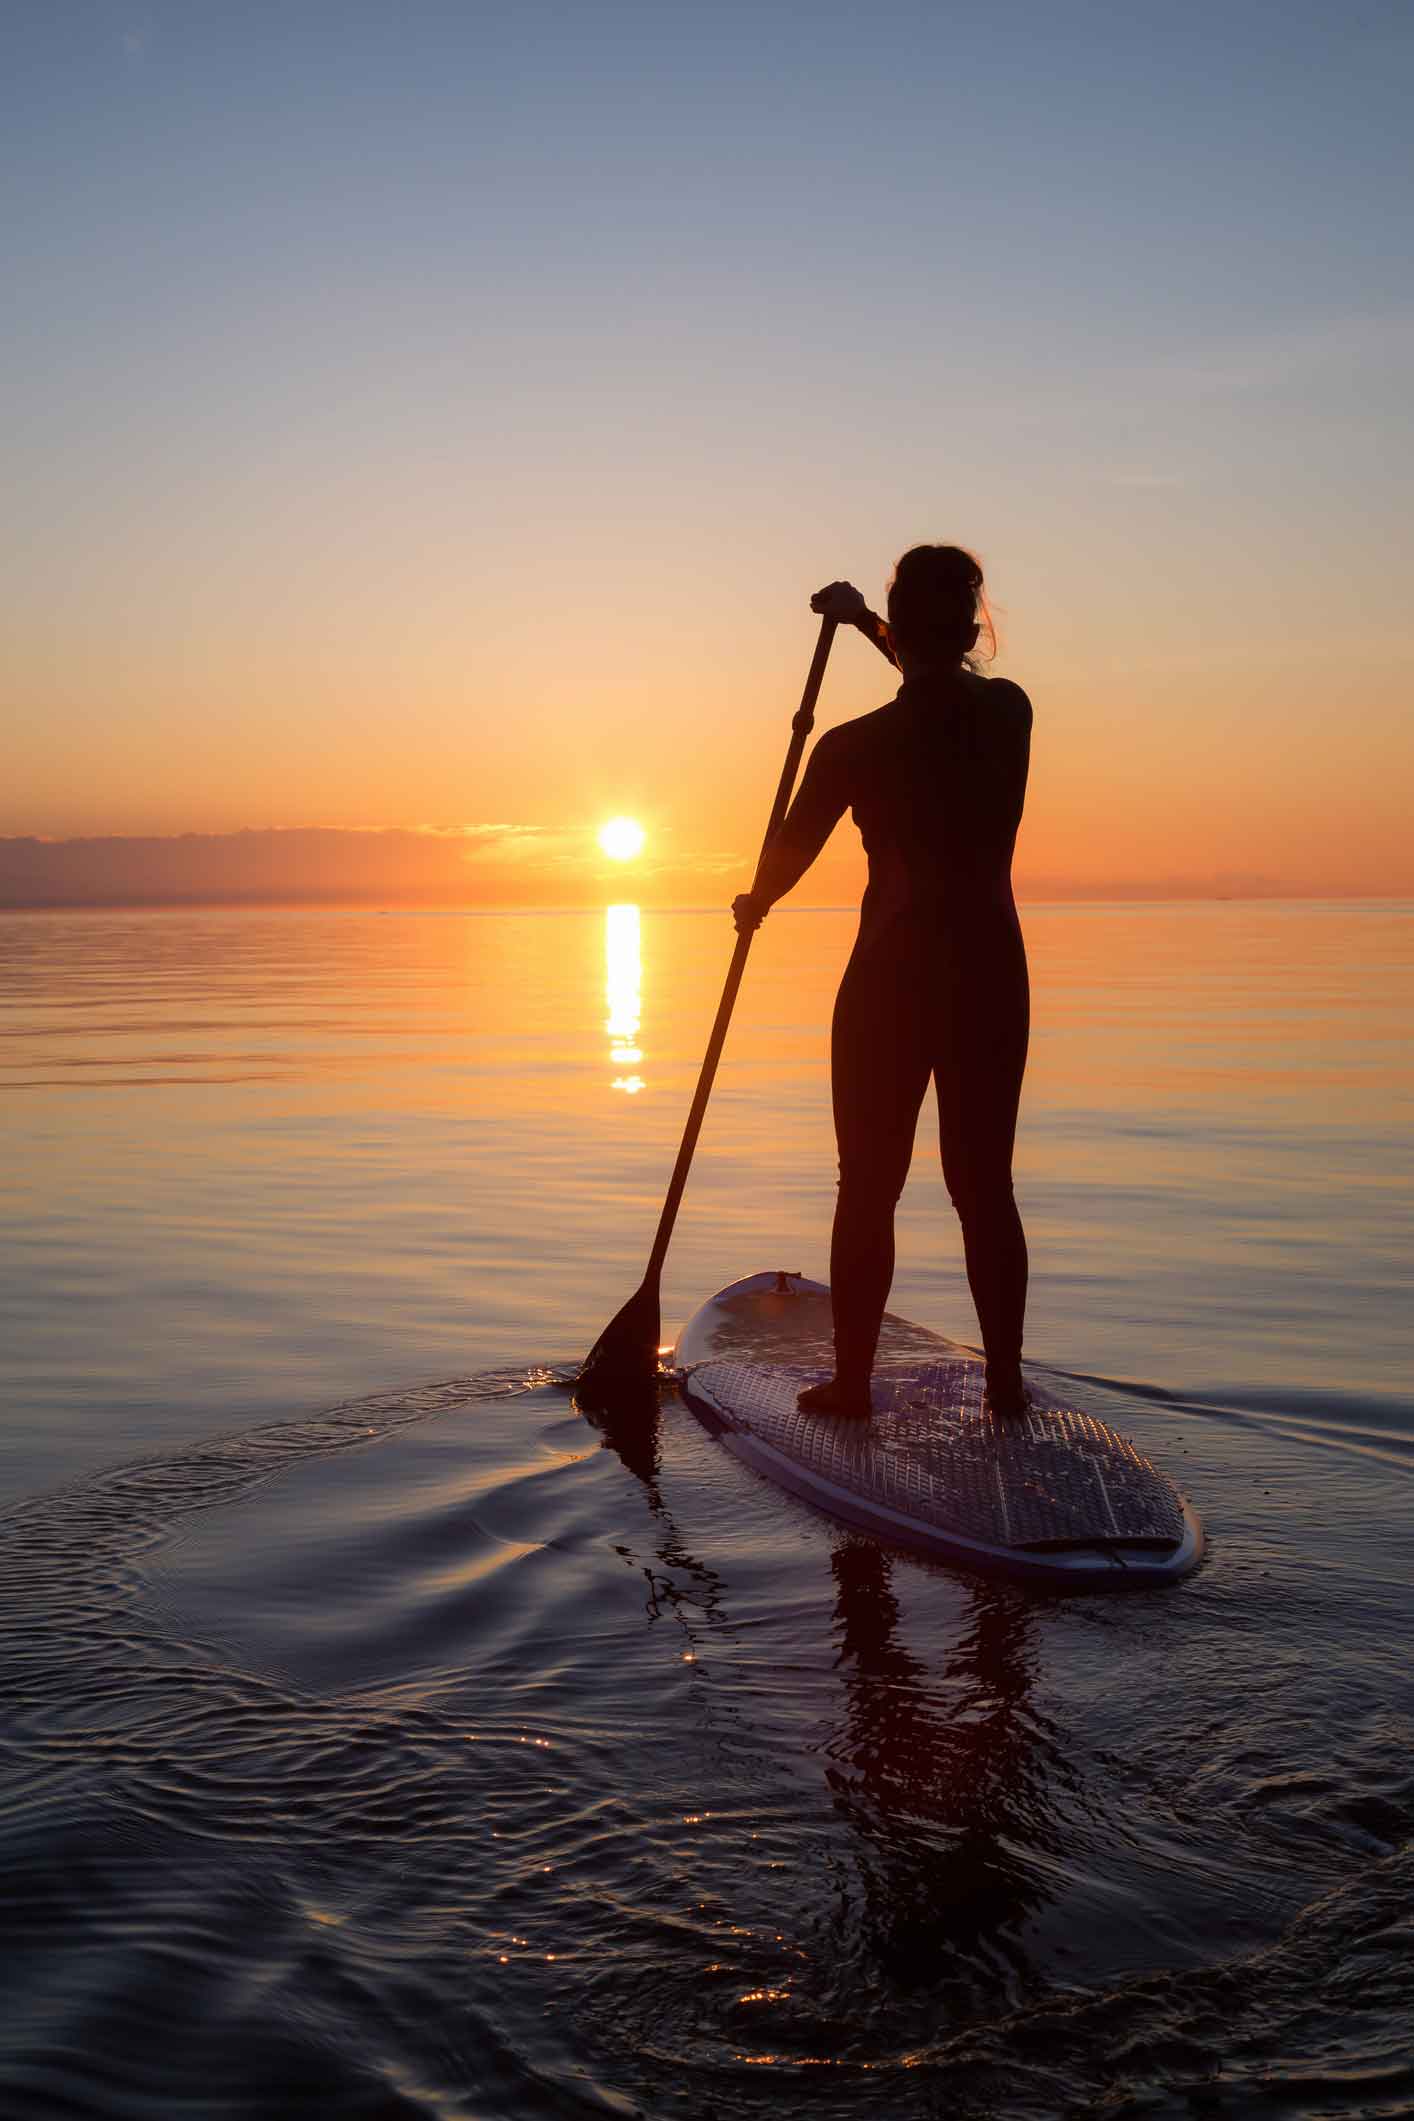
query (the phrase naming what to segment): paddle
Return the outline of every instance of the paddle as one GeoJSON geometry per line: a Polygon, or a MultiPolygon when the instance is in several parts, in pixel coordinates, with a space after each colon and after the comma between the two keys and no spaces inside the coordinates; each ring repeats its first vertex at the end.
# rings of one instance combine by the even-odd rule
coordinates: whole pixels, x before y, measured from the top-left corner
{"type": "MultiPolygon", "coordinates": [[[[601,1334],[584,1363],[576,1383],[577,1395],[586,1406],[601,1407],[616,1396],[641,1392],[656,1376],[661,1319],[660,1286],[662,1269],[752,941],[751,930],[737,939],[642,1283],[601,1334]]],[[[787,810],[807,738],[813,726],[815,709],[837,622],[826,617],[823,621],[799,707],[792,721],[792,736],[758,859],[758,880],[765,853],[787,810]]]]}

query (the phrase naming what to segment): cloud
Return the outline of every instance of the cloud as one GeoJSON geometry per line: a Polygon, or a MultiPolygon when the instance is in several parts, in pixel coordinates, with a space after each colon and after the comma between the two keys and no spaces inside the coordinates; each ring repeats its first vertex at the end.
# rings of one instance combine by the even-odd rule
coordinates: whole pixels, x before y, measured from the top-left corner
{"type": "Polygon", "coordinates": [[[373,901],[452,902],[545,894],[546,879],[534,856],[553,857],[557,836],[532,826],[495,824],[430,830],[326,829],[251,830],[234,833],[60,840],[0,839],[0,903],[8,906],[190,902],[373,901]]]}
{"type": "Polygon", "coordinates": [[[533,858],[556,859],[568,852],[576,836],[535,825],[498,822],[472,824],[442,825],[422,824],[413,829],[416,836],[442,842],[455,847],[464,861],[504,859],[519,860],[533,858]]]}

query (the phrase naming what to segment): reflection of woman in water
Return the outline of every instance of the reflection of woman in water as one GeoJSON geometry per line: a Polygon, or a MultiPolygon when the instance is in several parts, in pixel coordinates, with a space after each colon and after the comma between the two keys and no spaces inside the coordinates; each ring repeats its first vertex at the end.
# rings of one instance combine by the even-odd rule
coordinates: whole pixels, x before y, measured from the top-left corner
{"type": "Polygon", "coordinates": [[[1025,1966],[1022,1925],[1047,1896],[1047,1855],[1058,1847],[1051,1777],[1064,1784],[1072,1779],[1052,1734],[1029,1700],[1034,1651],[1030,1608],[1022,1594],[1005,1586],[974,1586],[968,1624],[942,1669],[930,1670],[902,1643],[889,1555],[873,1543],[849,1538],[834,1553],[838,1663],[845,1689],[845,1718],[828,1746],[826,1777],[836,1808],[860,1836],[859,1867],[873,1947],[896,1978],[915,1985],[978,1977],[990,1962],[1025,1966]]]}
{"type": "Polygon", "coordinates": [[[870,860],[858,937],[835,1003],[831,1084],[841,1173],[830,1254],[836,1366],[834,1378],[801,1394],[801,1406],[820,1412],[867,1416],[872,1365],[894,1265],[893,1213],[908,1172],[919,1110],[931,1078],[937,1092],[943,1172],[962,1226],[967,1271],[986,1355],[988,1396],[998,1417],[1016,1417],[1026,1406],[1020,1368],[1028,1255],[1012,1189],[1011,1160],[1029,1024],[1027,966],[1009,873],[1027,779],[1031,708],[1024,691],[1008,680],[983,678],[967,662],[986,614],[978,562],[955,546],[919,546],[899,560],[888,595],[886,624],[847,583],[834,583],[811,599],[820,614],[856,626],[900,668],[904,682],[892,703],[821,736],[791,809],[763,859],[756,890],[733,905],[739,930],[756,924],[808,869],[846,808],[852,808],[870,860]]]}

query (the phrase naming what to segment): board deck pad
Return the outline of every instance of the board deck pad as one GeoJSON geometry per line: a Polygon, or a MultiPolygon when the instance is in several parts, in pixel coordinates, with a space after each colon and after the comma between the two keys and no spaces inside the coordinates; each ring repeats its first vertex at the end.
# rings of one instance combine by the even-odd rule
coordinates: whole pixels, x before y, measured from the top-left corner
{"type": "Polygon", "coordinates": [[[997,1421],[983,1402],[981,1365],[964,1359],[932,1362],[922,1369],[875,1370],[872,1419],[867,1422],[804,1413],[796,1404],[798,1391],[829,1373],[807,1366],[758,1367],[726,1361],[709,1362],[694,1372],[693,1389],[712,1401],[723,1419],[749,1432],[844,1489],[926,1522],[996,1546],[1038,1549],[1102,1542],[1175,1547],[1183,1536],[1182,1504],[1171,1483],[1123,1437],[1087,1412],[1036,1403],[1020,1421],[997,1421]]]}
{"type": "Polygon", "coordinates": [[[1029,1379],[1029,1411],[1017,1420],[997,1420],[985,1400],[985,1370],[979,1356],[907,1320],[886,1318],[872,1384],[872,1416],[867,1421],[800,1410],[798,1392],[830,1375],[829,1291],[806,1277],[776,1273],[747,1277],[706,1302],[683,1332],[677,1350],[686,1401],[733,1454],[792,1492],[843,1520],[926,1552],[1038,1581],[1109,1585],[1172,1582],[1195,1566],[1203,1551],[1203,1528],[1168,1476],[1108,1424],[1029,1379]]]}

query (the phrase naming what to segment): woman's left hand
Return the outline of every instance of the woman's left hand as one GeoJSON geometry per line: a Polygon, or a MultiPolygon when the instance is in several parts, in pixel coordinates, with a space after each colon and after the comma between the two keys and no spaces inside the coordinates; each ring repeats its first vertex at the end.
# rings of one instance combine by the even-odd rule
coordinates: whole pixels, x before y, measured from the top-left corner
{"type": "Polygon", "coordinates": [[[737,896],[732,903],[732,912],[738,936],[754,932],[765,918],[767,908],[759,903],[749,892],[737,896]]]}

